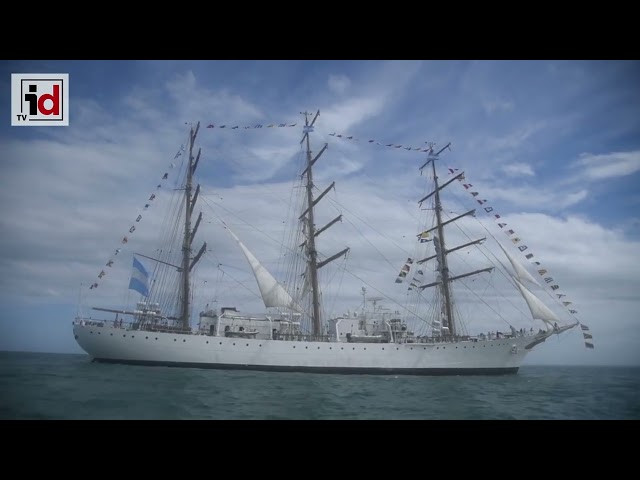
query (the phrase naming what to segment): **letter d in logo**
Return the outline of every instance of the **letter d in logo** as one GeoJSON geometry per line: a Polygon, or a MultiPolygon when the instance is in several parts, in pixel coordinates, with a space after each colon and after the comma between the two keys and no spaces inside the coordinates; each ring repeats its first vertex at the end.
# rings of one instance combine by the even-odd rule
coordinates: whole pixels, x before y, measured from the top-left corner
{"type": "Polygon", "coordinates": [[[47,115],[59,115],[60,107],[60,84],[53,84],[53,94],[44,94],[39,97],[38,102],[38,110],[40,114],[47,115]],[[44,103],[48,100],[52,100],[52,104],[51,108],[46,108],[44,103]]]}

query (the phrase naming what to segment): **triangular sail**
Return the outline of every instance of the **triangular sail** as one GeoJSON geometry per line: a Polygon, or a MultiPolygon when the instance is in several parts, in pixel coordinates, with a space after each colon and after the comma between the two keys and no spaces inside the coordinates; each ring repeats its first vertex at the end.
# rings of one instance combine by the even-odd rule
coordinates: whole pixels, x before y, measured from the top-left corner
{"type": "Polygon", "coordinates": [[[526,288],[518,279],[514,278],[515,282],[528,305],[533,318],[541,320],[550,325],[552,324],[550,323],[559,321],[558,317],[537,297],[526,288]]]}
{"type": "Polygon", "coordinates": [[[231,230],[225,225],[226,228],[239,245],[252,269],[257,282],[265,307],[279,307],[290,308],[299,312],[302,309],[296,304],[288,293],[269,272],[247,248],[231,230]]]}
{"type": "Polygon", "coordinates": [[[518,279],[522,280],[526,280],[539,286],[541,286],[532,275],[523,267],[521,263],[516,260],[502,245],[500,242],[497,242],[500,247],[503,251],[509,260],[513,268],[517,275],[518,279]]]}

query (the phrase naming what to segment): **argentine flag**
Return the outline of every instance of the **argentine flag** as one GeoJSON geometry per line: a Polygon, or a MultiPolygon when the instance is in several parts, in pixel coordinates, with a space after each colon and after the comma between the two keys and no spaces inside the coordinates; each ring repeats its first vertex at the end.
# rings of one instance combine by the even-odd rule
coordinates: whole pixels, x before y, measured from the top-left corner
{"type": "Polygon", "coordinates": [[[148,288],[148,278],[149,274],[141,263],[133,256],[133,266],[132,273],[128,289],[132,289],[138,292],[142,295],[146,297],[149,295],[148,288]]]}

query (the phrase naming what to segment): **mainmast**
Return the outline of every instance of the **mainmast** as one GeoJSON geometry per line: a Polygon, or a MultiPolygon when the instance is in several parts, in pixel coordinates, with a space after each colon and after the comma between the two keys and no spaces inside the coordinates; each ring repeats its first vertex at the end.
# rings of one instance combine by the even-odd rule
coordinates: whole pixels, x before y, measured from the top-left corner
{"type": "Polygon", "coordinates": [[[349,247],[321,262],[317,262],[317,252],[315,244],[315,237],[327,229],[343,217],[340,215],[319,230],[316,230],[314,222],[314,207],[335,184],[334,182],[316,199],[313,198],[313,183],[312,166],[327,148],[328,144],[325,144],[319,153],[312,160],[310,145],[309,133],[313,131],[313,126],[320,113],[318,110],[310,124],[309,121],[309,112],[302,113],[305,117],[305,125],[303,138],[300,143],[306,139],[307,154],[307,166],[302,173],[302,177],[306,174],[307,180],[306,184],[307,202],[307,208],[298,219],[302,219],[306,214],[306,241],[300,246],[306,246],[307,258],[307,272],[311,284],[312,302],[312,315],[313,335],[318,336],[322,335],[322,327],[320,309],[318,278],[317,273],[319,269],[348,252],[349,247]]]}
{"type": "Polygon", "coordinates": [[[191,255],[191,247],[194,237],[202,218],[202,213],[200,213],[192,232],[191,227],[191,218],[200,190],[200,185],[198,184],[192,199],[192,189],[193,175],[197,167],[201,153],[200,148],[194,161],[193,152],[194,142],[199,130],[200,122],[198,122],[195,129],[190,129],[189,155],[186,175],[185,194],[185,217],[184,236],[182,250],[182,266],[180,270],[182,275],[181,313],[180,317],[183,329],[188,330],[190,327],[190,272],[198,261],[206,249],[206,241],[192,262],[191,255]]]}
{"type": "Polygon", "coordinates": [[[313,190],[312,163],[310,146],[309,133],[319,113],[318,112],[309,126],[308,115],[307,111],[304,113],[305,117],[305,131],[307,151],[307,170],[306,168],[307,180],[306,188],[307,194],[307,204],[309,207],[307,213],[307,228],[308,234],[307,241],[308,273],[310,276],[312,292],[313,326],[313,335],[321,335],[320,311],[317,272],[317,252],[315,246],[315,231],[313,201],[313,190]]]}
{"type": "Polygon", "coordinates": [[[436,282],[418,287],[422,289],[434,286],[439,286],[444,300],[446,324],[452,337],[456,337],[457,331],[452,306],[450,286],[451,281],[459,279],[482,272],[490,272],[493,267],[483,269],[451,277],[448,266],[447,255],[452,252],[468,246],[480,243],[486,239],[486,237],[447,250],[445,245],[444,232],[444,226],[466,216],[475,214],[475,209],[466,212],[450,220],[442,222],[442,207],[439,192],[454,181],[463,177],[464,171],[455,176],[441,186],[439,186],[435,165],[435,161],[440,153],[450,146],[450,143],[434,154],[433,149],[434,144],[430,143],[430,147],[427,162],[420,167],[420,171],[431,162],[432,168],[435,190],[418,201],[420,205],[433,195],[435,200],[436,226],[424,232],[437,231],[437,235],[434,239],[435,255],[420,260],[416,263],[421,264],[433,258],[437,259],[440,278],[436,282]]]}
{"type": "Polygon", "coordinates": [[[441,214],[442,209],[440,199],[437,173],[435,167],[435,156],[431,160],[435,189],[435,208],[437,223],[438,236],[440,244],[440,248],[436,250],[436,254],[439,255],[440,272],[442,277],[441,289],[445,300],[445,308],[447,323],[452,336],[456,336],[456,331],[451,303],[451,298],[449,286],[449,272],[447,262],[447,256],[445,253],[445,246],[444,231],[442,223],[441,214]]]}

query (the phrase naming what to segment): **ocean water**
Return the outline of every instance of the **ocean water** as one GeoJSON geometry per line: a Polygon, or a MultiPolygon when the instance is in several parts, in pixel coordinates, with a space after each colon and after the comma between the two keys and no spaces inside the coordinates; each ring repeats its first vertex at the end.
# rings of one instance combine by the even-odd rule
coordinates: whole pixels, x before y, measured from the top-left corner
{"type": "Polygon", "coordinates": [[[0,352],[0,419],[291,419],[312,420],[335,419],[397,420],[420,419],[512,420],[517,419],[640,419],[640,367],[523,366],[517,375],[497,376],[453,376],[449,377],[348,375],[259,372],[136,366],[92,363],[87,355],[0,352]]]}

